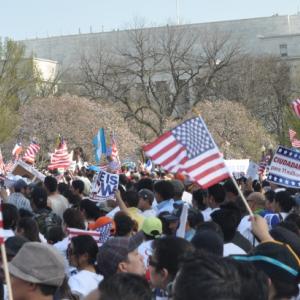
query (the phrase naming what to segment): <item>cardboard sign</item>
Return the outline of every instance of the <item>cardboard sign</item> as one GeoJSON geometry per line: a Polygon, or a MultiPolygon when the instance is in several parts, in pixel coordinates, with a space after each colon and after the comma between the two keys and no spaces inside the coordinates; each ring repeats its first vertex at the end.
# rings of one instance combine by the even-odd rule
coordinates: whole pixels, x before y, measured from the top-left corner
{"type": "Polygon", "coordinates": [[[251,177],[254,181],[254,179],[258,179],[258,165],[248,159],[237,159],[235,160],[225,160],[225,163],[228,168],[233,175],[238,179],[242,177],[251,177]]]}
{"type": "Polygon", "coordinates": [[[113,200],[115,199],[115,192],[118,188],[119,180],[119,175],[115,174],[112,174],[102,170],[100,170],[100,172],[95,176],[92,184],[92,188],[91,193],[89,199],[93,201],[102,202],[103,202],[110,199],[113,200]]]}
{"type": "Polygon", "coordinates": [[[288,147],[279,146],[276,151],[273,158],[269,168],[269,172],[267,180],[276,184],[282,186],[293,188],[300,188],[300,152],[287,148],[288,147]]]}
{"type": "Polygon", "coordinates": [[[43,182],[45,178],[45,175],[40,172],[36,169],[30,165],[29,165],[23,161],[19,160],[20,161],[17,161],[13,168],[12,173],[14,175],[19,175],[23,177],[26,177],[33,181],[37,181],[38,180],[43,182]]]}

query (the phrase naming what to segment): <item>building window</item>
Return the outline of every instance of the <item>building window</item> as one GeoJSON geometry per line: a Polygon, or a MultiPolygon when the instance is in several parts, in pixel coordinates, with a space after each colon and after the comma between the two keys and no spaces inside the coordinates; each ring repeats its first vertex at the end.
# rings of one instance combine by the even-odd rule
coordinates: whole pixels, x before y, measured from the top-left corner
{"type": "Polygon", "coordinates": [[[288,49],[287,44],[280,44],[280,55],[281,57],[285,57],[288,56],[288,49]]]}

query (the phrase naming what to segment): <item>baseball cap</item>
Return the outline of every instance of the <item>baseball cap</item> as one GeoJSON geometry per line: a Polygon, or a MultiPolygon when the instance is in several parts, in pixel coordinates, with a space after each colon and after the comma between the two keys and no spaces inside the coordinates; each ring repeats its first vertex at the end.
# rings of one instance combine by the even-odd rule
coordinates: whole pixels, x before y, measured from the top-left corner
{"type": "Polygon", "coordinates": [[[141,189],[138,193],[139,198],[143,198],[144,200],[148,200],[152,203],[154,199],[154,193],[148,189],[141,189]]]}
{"type": "Polygon", "coordinates": [[[18,179],[14,185],[14,187],[16,190],[20,190],[24,188],[27,188],[27,184],[23,179],[19,179],[19,181],[18,179]]]}
{"type": "Polygon", "coordinates": [[[115,274],[117,270],[118,266],[120,262],[125,261],[129,253],[137,249],[142,242],[143,242],[144,236],[143,232],[140,231],[135,235],[129,238],[127,237],[119,237],[111,238],[100,247],[97,257],[97,262],[100,273],[106,278],[111,276],[115,274]]]}
{"type": "Polygon", "coordinates": [[[57,287],[61,286],[65,277],[64,262],[63,256],[53,247],[48,245],[37,242],[26,242],[17,254],[8,265],[9,273],[16,277],[28,282],[47,285],[57,287]]]}
{"type": "Polygon", "coordinates": [[[284,282],[298,282],[300,271],[300,261],[298,257],[294,252],[289,245],[276,241],[262,243],[255,248],[250,255],[240,256],[237,255],[231,256],[235,259],[241,261],[248,261],[253,263],[257,268],[261,270],[265,273],[272,279],[277,280],[284,282]]]}
{"type": "Polygon", "coordinates": [[[151,236],[155,238],[161,235],[162,233],[162,223],[160,219],[156,217],[147,217],[144,221],[141,229],[146,235],[151,236]]]}

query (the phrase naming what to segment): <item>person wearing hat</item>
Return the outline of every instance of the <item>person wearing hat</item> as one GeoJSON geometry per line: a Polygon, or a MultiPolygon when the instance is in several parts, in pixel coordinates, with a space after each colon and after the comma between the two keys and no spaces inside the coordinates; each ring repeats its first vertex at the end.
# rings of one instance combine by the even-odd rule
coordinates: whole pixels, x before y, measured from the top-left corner
{"type": "Polygon", "coordinates": [[[100,275],[101,273],[106,279],[117,273],[132,273],[140,275],[144,275],[146,270],[145,269],[143,258],[138,252],[138,248],[143,241],[144,237],[143,232],[138,232],[137,234],[129,238],[127,237],[116,237],[110,239],[100,247],[97,257],[97,263],[100,275]]]}
{"type": "Polygon", "coordinates": [[[48,245],[36,242],[26,242],[8,266],[11,278],[11,282],[14,300],[52,300],[54,295],[63,282],[65,277],[64,268],[64,262],[63,258],[55,248],[48,245]]]}
{"type": "Polygon", "coordinates": [[[154,200],[154,193],[151,191],[147,189],[141,189],[138,193],[139,200],[138,204],[138,208],[141,210],[142,214],[145,218],[155,216],[156,214],[155,210],[152,208],[152,204],[154,200]]]}
{"type": "Polygon", "coordinates": [[[161,236],[162,234],[162,223],[160,219],[156,217],[150,217],[146,218],[141,229],[144,234],[145,238],[144,242],[139,246],[138,251],[143,257],[144,259],[144,263],[147,268],[148,264],[148,259],[152,252],[152,244],[153,240],[161,236]]]}
{"type": "Polygon", "coordinates": [[[18,210],[23,209],[27,210],[31,212],[32,210],[30,203],[30,202],[26,197],[27,184],[26,183],[23,179],[18,179],[20,180],[16,181],[13,187],[14,187],[14,191],[8,198],[8,203],[12,204],[16,206],[18,210]]]}

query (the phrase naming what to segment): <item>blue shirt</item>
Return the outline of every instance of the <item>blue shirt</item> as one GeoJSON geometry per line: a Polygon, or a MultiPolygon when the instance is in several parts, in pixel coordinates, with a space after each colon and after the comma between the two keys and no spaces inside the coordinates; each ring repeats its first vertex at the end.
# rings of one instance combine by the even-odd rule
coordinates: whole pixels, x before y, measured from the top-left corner
{"type": "Polygon", "coordinates": [[[174,205],[174,200],[172,199],[169,200],[166,200],[159,203],[158,203],[156,207],[155,206],[156,215],[158,215],[163,212],[167,212],[172,213],[174,209],[173,203],[174,205]]]}

